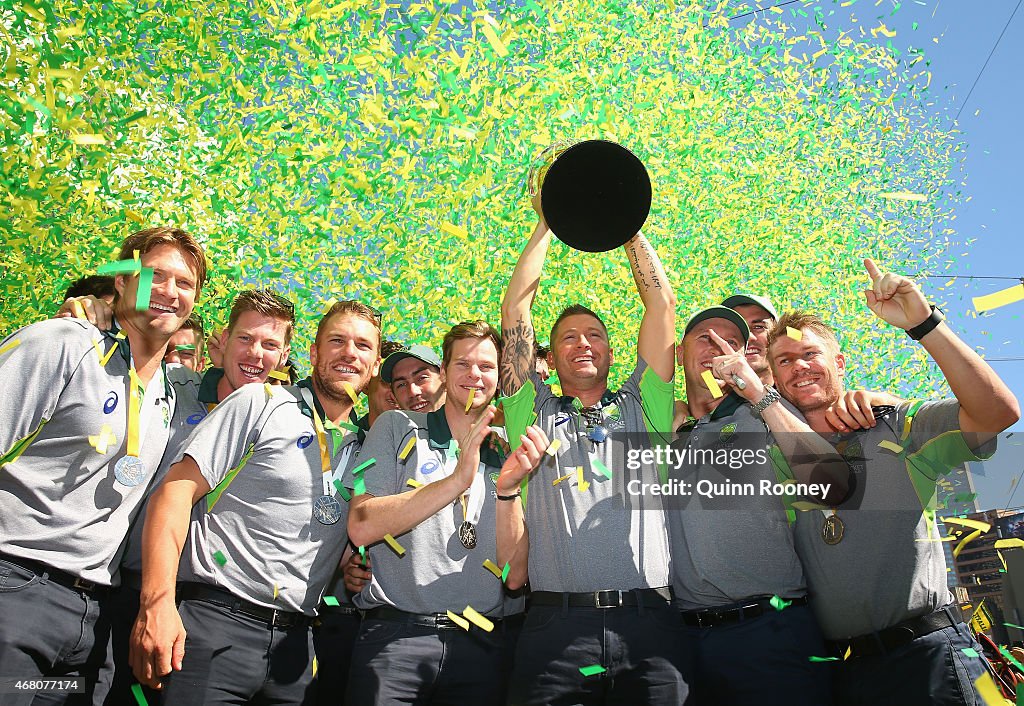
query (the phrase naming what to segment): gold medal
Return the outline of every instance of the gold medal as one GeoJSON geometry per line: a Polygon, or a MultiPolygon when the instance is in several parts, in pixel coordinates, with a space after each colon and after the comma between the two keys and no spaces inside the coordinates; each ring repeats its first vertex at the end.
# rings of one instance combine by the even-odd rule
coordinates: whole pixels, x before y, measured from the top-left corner
{"type": "Polygon", "coordinates": [[[843,539],[845,527],[843,523],[834,510],[826,517],[822,527],[821,534],[824,542],[829,545],[836,545],[843,539]]]}

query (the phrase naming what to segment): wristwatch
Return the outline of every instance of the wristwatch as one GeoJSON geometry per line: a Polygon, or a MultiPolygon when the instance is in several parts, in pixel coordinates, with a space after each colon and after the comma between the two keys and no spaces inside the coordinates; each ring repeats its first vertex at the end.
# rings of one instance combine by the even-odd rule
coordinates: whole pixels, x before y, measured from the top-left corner
{"type": "Polygon", "coordinates": [[[754,413],[759,416],[771,405],[781,400],[781,396],[774,387],[768,386],[765,390],[765,394],[760,401],[752,405],[754,413]]]}
{"type": "Polygon", "coordinates": [[[516,499],[521,497],[522,491],[521,486],[514,494],[510,495],[503,495],[495,493],[496,499],[502,501],[512,501],[516,499]]]}
{"type": "Polygon", "coordinates": [[[906,329],[906,333],[915,341],[919,341],[934,329],[946,318],[943,313],[936,305],[931,305],[931,315],[920,324],[910,329],[906,329]]]}

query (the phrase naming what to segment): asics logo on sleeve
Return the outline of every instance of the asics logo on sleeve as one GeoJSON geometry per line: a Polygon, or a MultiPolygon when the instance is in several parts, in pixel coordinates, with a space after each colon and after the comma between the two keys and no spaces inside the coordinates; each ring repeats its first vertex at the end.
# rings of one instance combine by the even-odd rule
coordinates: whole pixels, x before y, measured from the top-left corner
{"type": "Polygon", "coordinates": [[[313,434],[306,433],[299,438],[296,443],[298,448],[303,449],[309,446],[312,442],[313,438],[313,434]]]}
{"type": "Polygon", "coordinates": [[[118,396],[116,391],[111,390],[103,405],[103,410],[104,414],[111,414],[116,409],[118,402],[118,396]]]}
{"type": "Polygon", "coordinates": [[[201,420],[205,418],[206,414],[202,413],[195,413],[186,418],[186,424],[193,425],[198,424],[201,420]]]}

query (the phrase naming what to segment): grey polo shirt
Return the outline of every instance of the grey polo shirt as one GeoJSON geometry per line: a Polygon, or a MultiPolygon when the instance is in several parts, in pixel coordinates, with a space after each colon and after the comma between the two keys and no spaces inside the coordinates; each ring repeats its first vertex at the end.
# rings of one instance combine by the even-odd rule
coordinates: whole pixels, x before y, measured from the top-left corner
{"type": "Polygon", "coordinates": [[[313,615],[325,588],[339,562],[346,540],[347,504],[332,482],[341,478],[342,465],[352,461],[359,442],[354,432],[339,439],[327,432],[334,469],[327,479],[329,492],[341,502],[342,516],[335,524],[322,524],[313,515],[314,501],[324,494],[324,480],[312,412],[303,397],[303,387],[312,393],[308,379],[295,386],[246,385],[232,393],[213,410],[191,435],[182,454],[193,458],[213,490],[205,499],[206,512],[194,512],[178,578],[217,586],[258,605],[313,615]]]}
{"type": "MultiPolygon", "coordinates": [[[[569,398],[555,396],[536,374],[514,395],[502,401],[509,438],[514,447],[529,424],[534,423],[543,429],[550,440],[559,439],[561,446],[555,459],[545,459],[527,483],[525,517],[529,538],[529,574],[532,590],[564,592],[589,592],[610,589],[625,590],[668,586],[669,545],[662,500],[658,495],[628,496],[622,492],[623,483],[613,481],[605,472],[622,474],[623,451],[613,449],[623,433],[648,435],[669,433],[673,414],[673,383],[663,381],[640,358],[633,372],[619,391],[607,393],[601,403],[601,423],[613,436],[600,443],[590,441],[583,421],[569,398]],[[582,465],[587,490],[580,491],[576,470],[582,465]],[[571,476],[555,485],[556,478],[571,476]]],[[[657,476],[641,480],[654,483],[657,476]]]]}
{"type": "Polygon", "coordinates": [[[821,534],[826,511],[812,509],[797,513],[796,524],[797,549],[806,568],[813,607],[826,639],[838,640],[863,635],[937,610],[953,600],[948,590],[945,557],[935,521],[936,488],[938,479],[963,463],[988,458],[995,452],[995,440],[972,452],[959,429],[959,403],[954,398],[938,401],[904,403],[893,413],[878,420],[876,427],[831,440],[850,462],[855,474],[854,493],[834,510],[844,525],[843,539],[834,545],[825,544],[821,534]],[[883,441],[902,450],[878,446],[883,441]]]}
{"type": "Polygon", "coordinates": [[[139,452],[149,474],[140,484],[129,487],[115,480],[115,462],[126,454],[126,439],[130,353],[127,338],[118,339],[115,332],[101,332],[88,323],[70,319],[53,319],[30,325],[7,337],[0,345],[0,375],[5,381],[0,397],[0,553],[37,561],[102,585],[114,585],[127,534],[166,448],[174,405],[174,387],[156,382],[142,396],[143,432],[139,452]],[[101,364],[116,343],[118,348],[101,364]],[[114,437],[102,434],[105,427],[114,437]]]}
{"type": "MultiPolygon", "coordinates": [[[[372,579],[354,599],[355,605],[366,610],[386,605],[416,614],[437,614],[449,610],[460,613],[469,605],[482,614],[494,617],[522,611],[521,601],[506,603],[504,589],[499,579],[482,566],[485,559],[496,560],[495,490],[502,457],[489,441],[481,450],[485,495],[477,530],[477,545],[469,550],[459,540],[457,531],[464,519],[462,504],[457,500],[425,520],[408,532],[395,538],[406,552],[400,558],[387,543],[379,542],[367,548],[372,564],[372,579]]],[[[374,458],[374,464],[363,471],[366,493],[380,497],[412,491],[409,478],[425,485],[445,477],[445,461],[452,439],[443,408],[431,413],[388,411],[381,415],[372,426],[360,451],[358,464],[374,458]],[[398,458],[412,438],[415,446],[405,459],[398,458]]],[[[354,487],[354,477],[349,468],[345,482],[347,487],[354,487]]]]}
{"type": "Polygon", "coordinates": [[[749,450],[748,459],[755,459],[753,452],[760,448],[765,463],[743,463],[732,469],[726,464],[686,464],[672,476],[690,484],[691,494],[677,499],[668,513],[672,553],[672,585],[676,605],[687,611],[736,603],[755,596],[799,597],[806,594],[806,583],[782,497],[760,494],[760,480],[765,479],[775,483],[779,478],[765,451],[771,443],[767,427],[742,398],[731,391],[712,412],[684,429],[674,444],[681,449],[726,449],[739,459],[742,451],[749,450]],[[726,484],[754,484],[755,495],[729,496],[726,484]],[[697,483],[714,484],[713,498],[696,493],[697,483]]]}

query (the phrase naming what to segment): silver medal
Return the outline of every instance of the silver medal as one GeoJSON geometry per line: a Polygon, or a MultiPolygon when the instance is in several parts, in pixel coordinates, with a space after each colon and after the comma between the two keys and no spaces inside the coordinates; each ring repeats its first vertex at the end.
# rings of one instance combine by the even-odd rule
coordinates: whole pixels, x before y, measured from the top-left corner
{"type": "Polygon", "coordinates": [[[475,549],[477,542],[477,534],[475,525],[465,520],[458,528],[458,534],[460,541],[465,548],[470,549],[475,549]]]}
{"type": "Polygon", "coordinates": [[[342,507],[339,501],[329,494],[317,497],[313,506],[313,514],[316,520],[322,524],[327,525],[331,525],[336,523],[340,520],[342,513],[342,507]]]}
{"type": "Polygon", "coordinates": [[[141,484],[146,477],[146,470],[145,465],[138,457],[132,456],[124,456],[115,462],[114,474],[117,481],[121,484],[128,487],[133,487],[141,484]]]}

